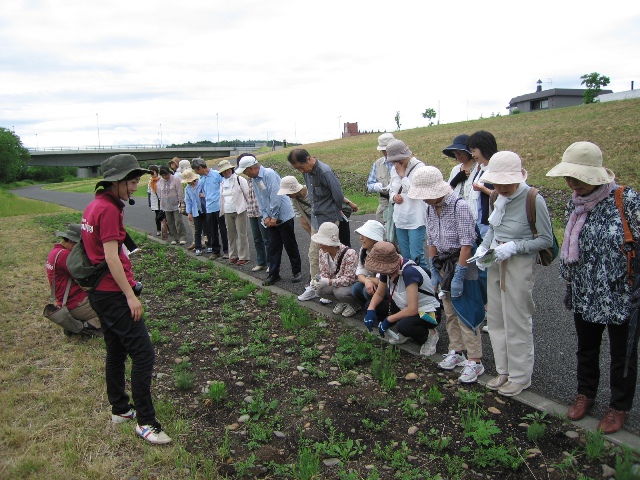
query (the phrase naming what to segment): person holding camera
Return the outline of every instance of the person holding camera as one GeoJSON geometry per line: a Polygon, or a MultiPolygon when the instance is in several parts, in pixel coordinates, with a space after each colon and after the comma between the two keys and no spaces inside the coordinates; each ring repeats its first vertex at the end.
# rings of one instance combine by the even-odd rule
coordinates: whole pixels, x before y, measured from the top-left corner
{"type": "Polygon", "coordinates": [[[119,424],[137,418],[136,433],[152,444],[165,444],[171,442],[171,438],[165,433],[157,419],[151,396],[151,385],[155,354],[146,326],[142,319],[143,309],[139,297],[142,285],[134,280],[130,261],[123,245],[127,236],[124,224],[124,202],[135,203],[131,197],[138,187],[141,176],[149,171],[140,167],[136,158],[129,154],[119,154],[106,159],[101,166],[103,177],[96,185],[95,198],[83,212],[81,238],[88,257],[94,266],[106,261],[109,271],[89,294],[90,304],[99,315],[106,345],[106,365],[105,370],[108,399],[112,407],[112,423],[119,424]],[[125,363],[127,356],[131,357],[131,392],[136,409],[130,405],[129,396],[125,390],[125,363]]]}

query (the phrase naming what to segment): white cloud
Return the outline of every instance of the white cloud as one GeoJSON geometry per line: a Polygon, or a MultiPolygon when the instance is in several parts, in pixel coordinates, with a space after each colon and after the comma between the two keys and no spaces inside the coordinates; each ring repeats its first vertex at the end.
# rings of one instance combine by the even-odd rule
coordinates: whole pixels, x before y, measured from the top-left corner
{"type": "Polygon", "coordinates": [[[311,3],[286,0],[271,2],[248,0],[171,2],[146,0],[89,2],[8,0],[0,14],[0,126],[13,127],[26,145],[44,147],[97,145],[99,121],[101,144],[158,143],[161,132],[163,143],[224,139],[286,138],[290,141],[310,142],[339,137],[342,122],[357,121],[362,130],[395,130],[394,113],[400,110],[403,129],[427,124],[420,114],[429,107],[440,110],[442,122],[461,121],[504,111],[510,98],[536,90],[535,82],[542,79],[543,87],[579,88],[581,74],[597,71],[610,77],[612,91],[629,90],[631,80],[638,79],[637,53],[640,46],[640,3],[616,0],[591,8],[585,3],[540,1],[536,3],[461,0],[444,4],[403,0],[392,2],[354,0],[311,3]]]}

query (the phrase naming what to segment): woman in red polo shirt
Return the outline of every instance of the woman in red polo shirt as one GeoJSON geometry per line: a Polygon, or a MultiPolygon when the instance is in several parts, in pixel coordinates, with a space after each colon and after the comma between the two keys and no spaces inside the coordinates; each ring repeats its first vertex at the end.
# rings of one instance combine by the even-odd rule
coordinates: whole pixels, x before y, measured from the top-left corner
{"type": "Polygon", "coordinates": [[[94,310],[99,314],[107,350],[105,370],[108,396],[112,409],[112,423],[123,423],[137,417],[136,434],[153,444],[165,444],[171,442],[156,418],[150,390],[155,354],[145,323],[141,321],[143,309],[138,296],[142,287],[137,285],[133,277],[130,260],[122,248],[126,235],[123,220],[124,201],[134,204],[131,197],[137,189],[141,176],[149,171],[141,168],[133,155],[121,154],[109,158],[102,163],[103,180],[96,185],[95,199],[87,206],[82,219],[82,241],[90,261],[96,265],[106,260],[109,271],[89,295],[89,300],[94,310]],[[129,402],[129,397],[125,390],[125,363],[127,355],[132,358],[131,387],[135,411],[129,402]]]}

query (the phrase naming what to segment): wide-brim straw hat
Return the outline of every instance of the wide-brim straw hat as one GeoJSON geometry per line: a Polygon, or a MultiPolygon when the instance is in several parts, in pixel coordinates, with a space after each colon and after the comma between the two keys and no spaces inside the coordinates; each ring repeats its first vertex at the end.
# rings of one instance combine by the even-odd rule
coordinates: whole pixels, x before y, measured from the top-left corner
{"type": "Polygon", "coordinates": [[[449,183],[443,180],[443,176],[438,168],[431,166],[427,166],[419,169],[413,175],[411,187],[408,193],[408,197],[412,199],[425,200],[437,199],[445,196],[451,193],[452,189],[449,183]]]}
{"type": "Polygon", "coordinates": [[[281,179],[280,187],[276,195],[293,195],[299,192],[304,186],[298,182],[298,180],[293,176],[286,176],[281,179]]]}
{"type": "Polygon", "coordinates": [[[507,151],[501,151],[494,154],[490,160],[487,169],[482,177],[482,181],[486,183],[505,185],[524,182],[528,176],[527,171],[522,168],[522,163],[521,159],[515,152],[507,151]]]}
{"type": "Polygon", "coordinates": [[[222,160],[222,161],[218,163],[217,168],[218,172],[221,173],[226,170],[231,169],[235,168],[234,167],[228,160],[222,160]]]}
{"type": "Polygon", "coordinates": [[[78,243],[81,238],[81,224],[69,224],[66,231],[62,232],[63,231],[57,231],[55,236],[65,238],[73,242],[78,243]]]}
{"type": "Polygon", "coordinates": [[[385,232],[383,224],[375,220],[367,220],[362,226],[355,230],[355,232],[363,236],[375,241],[383,241],[385,232]]]}
{"type": "Polygon", "coordinates": [[[367,256],[365,263],[365,267],[368,271],[385,275],[393,275],[399,270],[401,255],[397,253],[396,247],[392,243],[382,241],[375,244],[367,256]]]}
{"type": "Polygon", "coordinates": [[[572,144],[566,149],[563,155],[561,163],[552,168],[546,175],[552,177],[571,177],[590,185],[601,185],[610,183],[615,180],[615,175],[610,169],[603,167],[603,157],[600,148],[591,142],[581,141],[572,144]]]}
{"type": "Polygon", "coordinates": [[[330,222],[326,222],[321,224],[316,234],[312,235],[311,238],[312,241],[320,245],[329,246],[340,246],[341,244],[339,237],[339,230],[338,226],[330,222]]]}
{"type": "Polygon", "coordinates": [[[199,179],[199,175],[195,173],[192,169],[187,169],[182,173],[182,177],[181,182],[184,183],[190,183],[195,180],[199,179]]]}

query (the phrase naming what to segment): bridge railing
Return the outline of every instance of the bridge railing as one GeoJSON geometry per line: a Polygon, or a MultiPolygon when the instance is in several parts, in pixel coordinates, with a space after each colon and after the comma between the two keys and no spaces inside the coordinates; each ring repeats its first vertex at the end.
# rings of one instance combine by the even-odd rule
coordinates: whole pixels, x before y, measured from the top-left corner
{"type": "Polygon", "coordinates": [[[50,147],[28,148],[26,149],[30,152],[83,151],[105,151],[116,150],[139,149],[156,149],[163,148],[175,150],[192,150],[200,148],[216,148],[225,149],[241,147],[242,148],[256,148],[257,144],[245,144],[216,146],[198,146],[194,145],[186,147],[171,147],[167,145],[152,144],[128,145],[98,146],[86,146],[70,147],[62,146],[50,147]]]}

